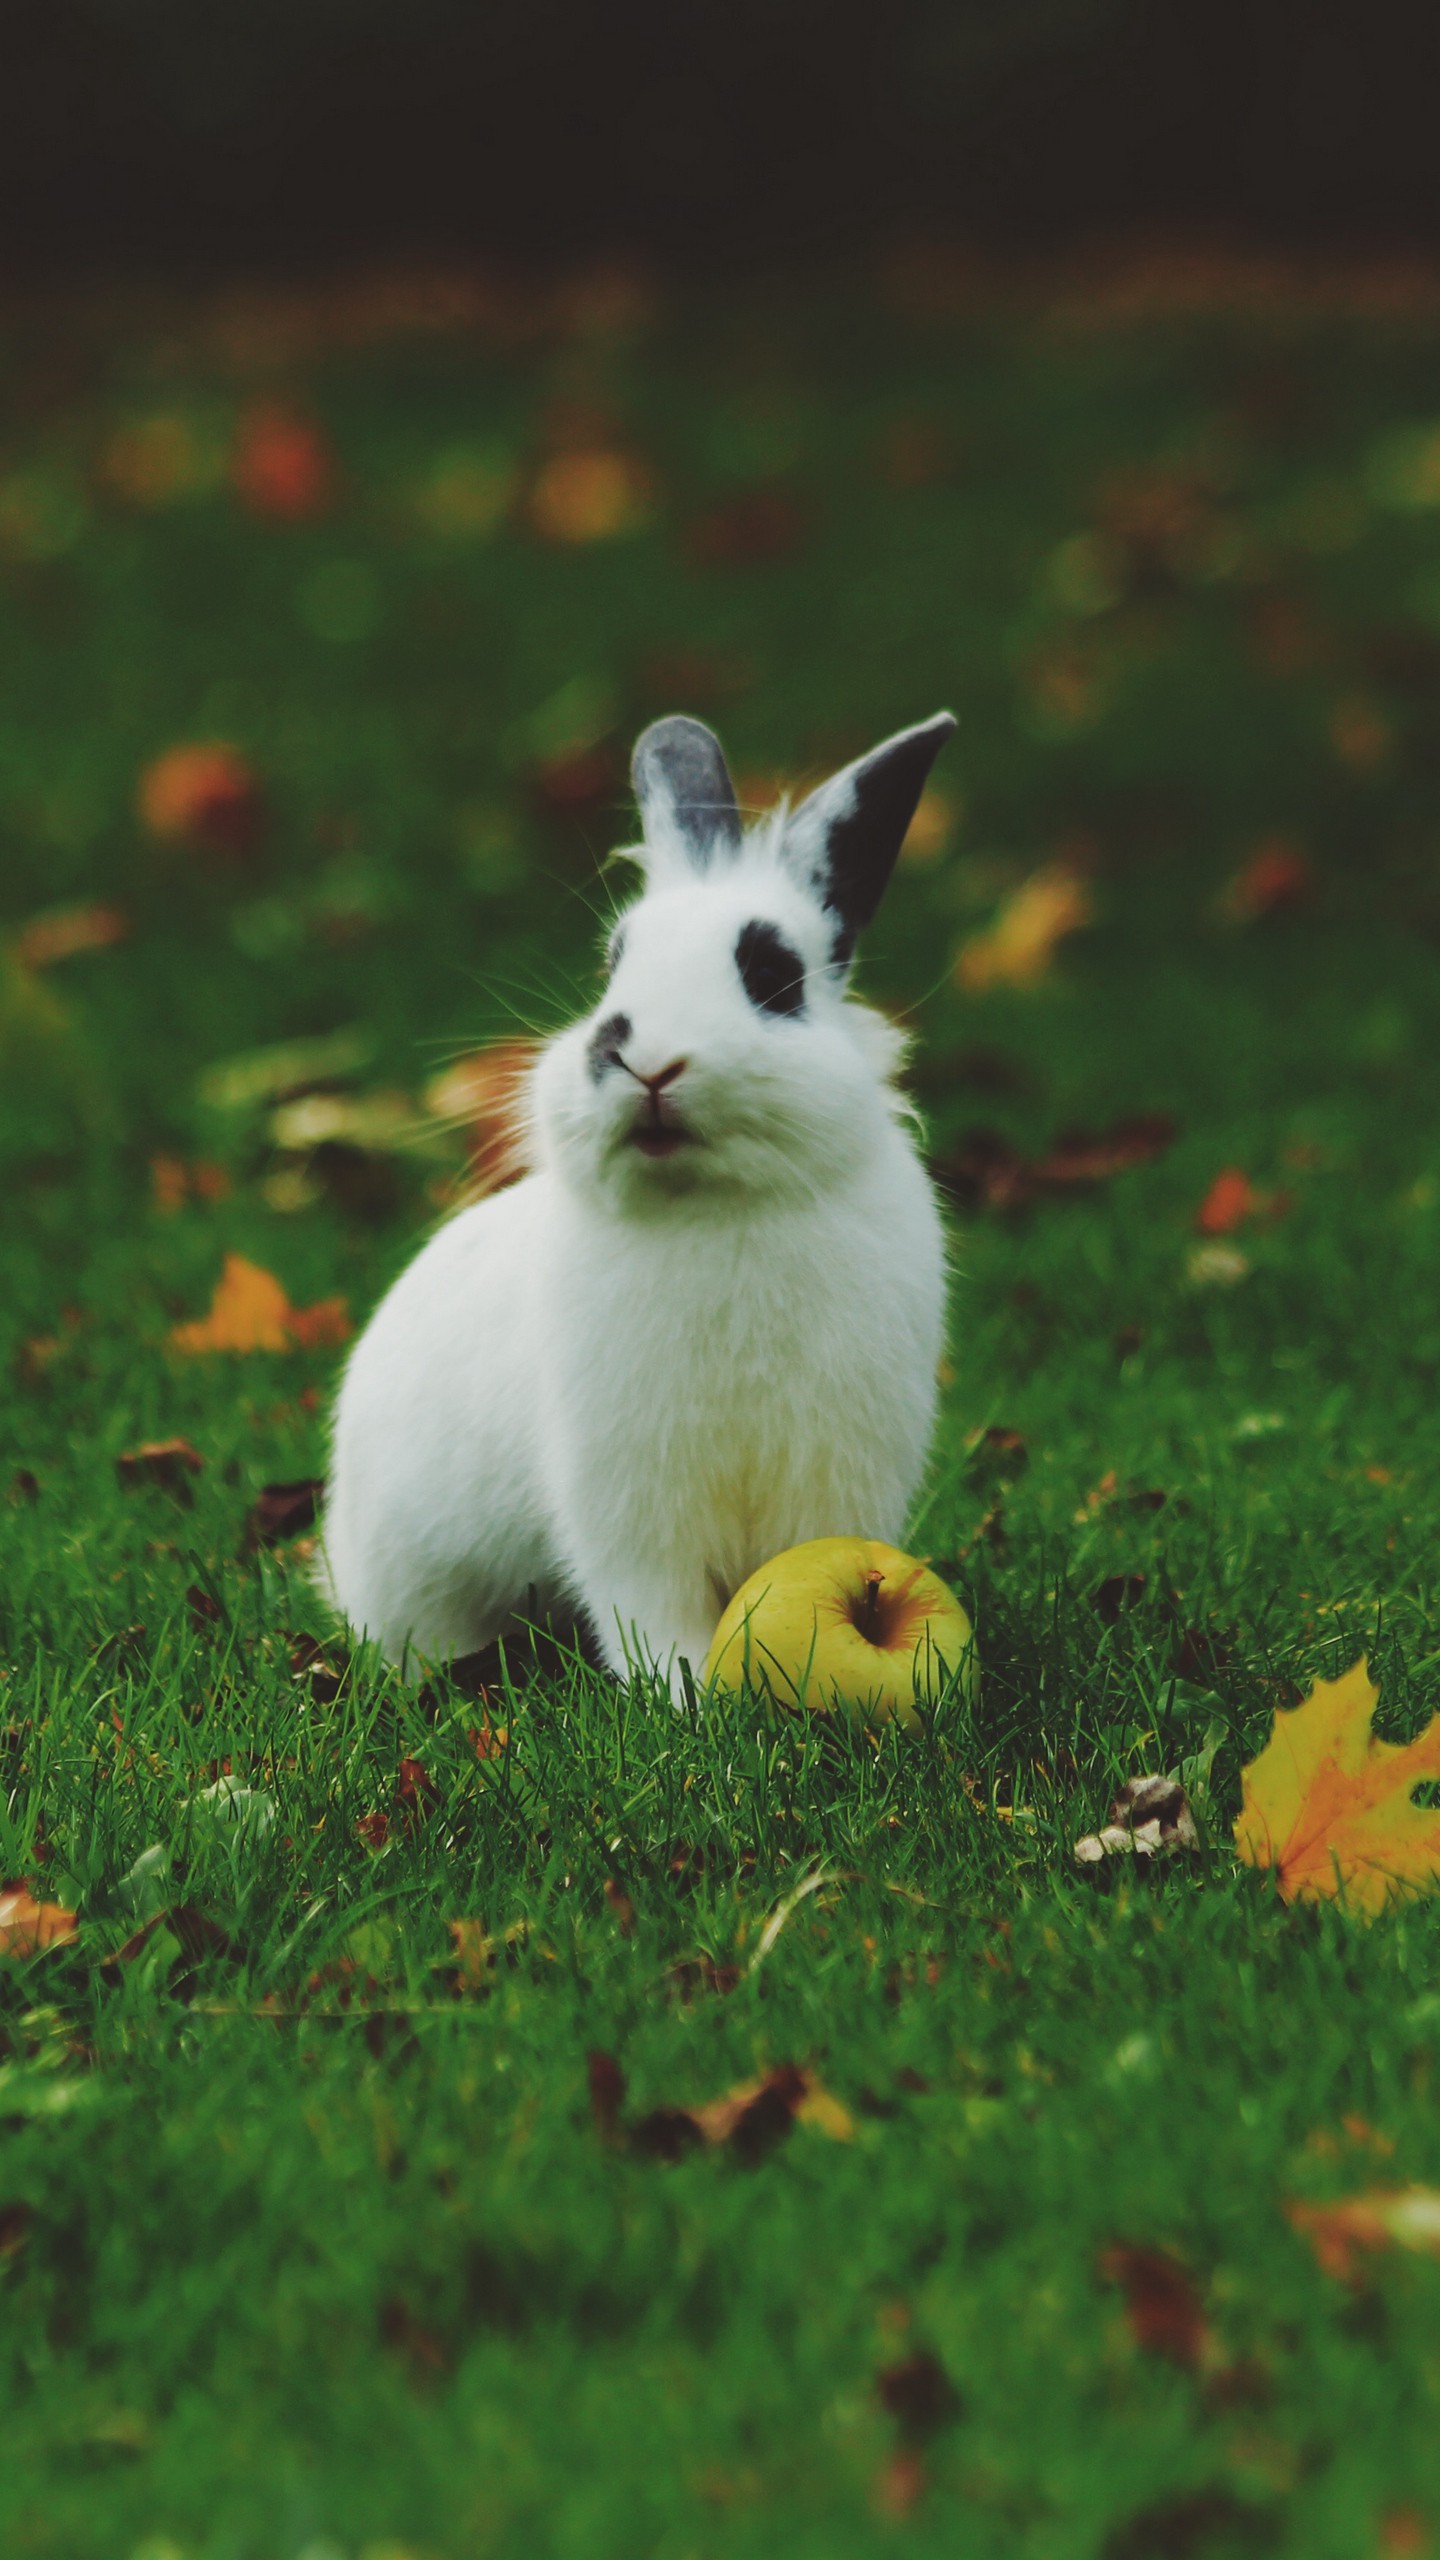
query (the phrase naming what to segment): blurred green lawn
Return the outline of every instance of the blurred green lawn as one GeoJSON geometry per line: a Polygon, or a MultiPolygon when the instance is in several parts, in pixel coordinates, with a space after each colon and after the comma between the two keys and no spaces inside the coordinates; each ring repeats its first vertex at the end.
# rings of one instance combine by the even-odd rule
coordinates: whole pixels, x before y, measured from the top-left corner
{"type": "Polygon", "coordinates": [[[370,286],[303,298],[9,309],[0,334],[0,1031],[6,1562],[0,1594],[0,1869],[81,1913],[75,1941],[0,1968],[0,2535],[36,2560],[469,2560],[469,2554],[1152,2554],[1425,2552],[1440,2521],[1440,2267],[1395,2251],[1350,2289],[1316,2264],[1286,2201],[1439,2178],[1440,1926],[1427,1903],[1375,1923],[1284,1908],[1226,1854],[1241,1765],[1308,1681],[1370,1652],[1390,1733],[1415,1731],[1434,1705],[1440,884],[1440,300],[1159,276],[1135,294],[949,286],[919,266],[884,287],[775,288],[666,306],[619,278],[548,290],[370,286]],[[942,1435],[913,1535],[976,1608],[985,1688],[922,1747],[689,1720],[564,1665],[474,1702],[439,1674],[419,1693],[331,1647],[300,1543],[246,1530],[259,1489],[319,1472],[334,1349],[183,1360],[166,1335],[204,1310],[229,1252],[362,1319],[463,1171],[463,1142],[425,1104],[446,1062],[586,1003],[635,729],[662,709],[710,717],[754,802],[948,702],[962,721],[862,964],[865,989],[915,1030],[914,1085],[955,1198],[957,1278],[942,1435]],[[1208,1830],[1194,1866],[1146,1881],[1082,1878],[1069,1854],[1127,1771],[1186,1767],[1208,1830]],[[792,2062],[841,2103],[749,2164],[724,2146],[662,2161],[637,2124],[792,2062]],[[1059,864],[1093,911],[1033,986],[960,984],[956,958],[1030,877],[1059,864]],[[1064,1131],[1168,1113],[1173,1144],[1091,1187],[1025,1179],[1064,1131]],[[223,741],[244,786],[197,834],[155,832],[156,759],[223,741]],[[1173,2251],[1191,2328],[1163,2353],[1126,2312],[1120,2249],[1173,2251]],[[179,1489],[116,1478],[122,1453],[182,1434],[205,1462],[179,1489]],[[1254,1185],[1253,1214],[1208,1237],[1196,1213],[1227,1167],[1254,1185]],[[227,1817],[199,1792],[226,1772],[258,1793],[227,1817]],[[149,1915],[182,1906],[131,1961],[105,1963],[149,1915]]]}

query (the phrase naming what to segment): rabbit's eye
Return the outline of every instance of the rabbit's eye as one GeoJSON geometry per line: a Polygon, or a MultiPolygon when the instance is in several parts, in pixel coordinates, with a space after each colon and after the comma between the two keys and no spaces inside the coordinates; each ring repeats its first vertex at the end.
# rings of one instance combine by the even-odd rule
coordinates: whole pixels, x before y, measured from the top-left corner
{"type": "Polygon", "coordinates": [[[735,950],[736,964],[748,997],[757,1008],[771,1013],[794,1016],[804,1012],[804,966],[800,957],[773,925],[758,920],[747,923],[740,933],[735,950]]]}

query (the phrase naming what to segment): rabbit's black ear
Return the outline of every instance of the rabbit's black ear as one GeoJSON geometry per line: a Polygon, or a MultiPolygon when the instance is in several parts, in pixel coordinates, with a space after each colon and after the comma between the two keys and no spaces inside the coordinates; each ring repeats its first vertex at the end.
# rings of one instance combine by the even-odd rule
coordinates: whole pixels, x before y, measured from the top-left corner
{"type": "Polygon", "coordinates": [[[879,906],[934,759],[957,727],[954,715],[945,712],[897,734],[817,788],[788,819],[781,842],[781,859],[833,915],[835,930],[832,958],[840,966],[849,962],[857,938],[879,906]]]}
{"type": "Polygon", "coordinates": [[[632,759],[632,779],[648,850],[661,858],[677,855],[701,872],[739,852],[742,831],[733,787],[719,742],[707,727],[692,718],[677,715],[655,721],[639,737],[632,759]]]}

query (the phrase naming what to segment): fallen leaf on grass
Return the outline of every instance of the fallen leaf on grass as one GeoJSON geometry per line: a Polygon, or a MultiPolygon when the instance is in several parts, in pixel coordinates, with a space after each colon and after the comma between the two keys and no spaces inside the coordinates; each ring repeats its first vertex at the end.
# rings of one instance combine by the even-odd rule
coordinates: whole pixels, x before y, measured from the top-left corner
{"type": "Polygon", "coordinates": [[[394,1803],[396,1812],[406,1820],[408,1826],[413,1827],[427,1818],[440,1793],[439,1786],[417,1758],[405,1757],[398,1764],[394,1803]]]}
{"type": "Polygon", "coordinates": [[[183,1903],[166,1906],[152,1915],[134,1934],[102,1961],[101,1976],[112,1982],[120,1981],[124,1969],[134,1965],[162,1932],[168,1932],[179,1952],[171,1973],[178,1984],[188,1983],[199,1963],[208,1956],[235,1958],[236,1948],[225,1932],[194,1904],[183,1903]]]}
{"type": "Polygon", "coordinates": [[[78,1926],[78,1914],[55,1903],[37,1902],[25,1883],[0,1885],[0,1957],[29,1957],[74,1939],[78,1926]]]}
{"type": "Polygon", "coordinates": [[[123,1489],[132,1490],[146,1483],[156,1484],[188,1506],[193,1500],[190,1478],[203,1470],[205,1462],[200,1453],[184,1438],[176,1438],[146,1443],[121,1454],[116,1461],[117,1478],[123,1489]]]}
{"type": "Polygon", "coordinates": [[[748,2165],[759,2160],[798,2123],[807,2124],[836,2141],[851,2141],[855,2126],[849,2111],[822,2086],[811,2071],[788,2063],[740,2084],[716,2100],[694,2107],[660,2107],[628,2125],[623,2122],[624,2078],[612,2056],[597,2052],[589,2057],[588,2072],[592,2111],[603,2138],[622,2141],[638,2153],[673,2162],[697,2145],[729,2148],[748,2165]]]}
{"type": "Polygon", "coordinates": [[[1147,1585],[1147,1577],[1143,1572],[1133,1571],[1113,1574],[1104,1578],[1092,1594],[1092,1605],[1104,1623],[1115,1625],[1124,1611],[1134,1605],[1142,1597],[1147,1585]]]}
{"type": "Polygon", "coordinates": [[[1109,1822],[1100,1832],[1076,1840],[1073,1855],[1084,1865],[1099,1865],[1107,1856],[1132,1855],[1143,1863],[1162,1852],[1198,1849],[1199,1836],[1184,1786],[1177,1777],[1147,1775],[1126,1780],[1112,1806],[1109,1822]]]}
{"type": "Polygon", "coordinates": [[[137,809],[143,826],[156,841],[189,844],[231,856],[248,853],[264,829],[265,807],[258,780],[246,757],[226,742],[212,741],[178,745],[163,752],[144,768],[138,784],[137,809]]]}
{"type": "Polygon", "coordinates": [[[1350,2284],[1361,2279],[1367,2258],[1389,2247],[1440,2257],[1440,2190],[1413,2184],[1404,2188],[1374,2190],[1332,2203],[1291,2200],[1285,2209],[1291,2224],[1308,2239],[1323,2270],[1350,2284]]]}
{"type": "Polygon", "coordinates": [[[1079,1129],[1062,1132],[1045,1155],[1026,1159],[1008,1138],[990,1129],[975,1129],[932,1166],[939,1181],[961,1204],[1010,1212],[1026,1207],[1042,1197],[1080,1193],[1155,1160],[1172,1145],[1177,1133],[1175,1120],[1165,1112],[1129,1114],[1098,1133],[1079,1129]]]}
{"type": "Polygon", "coordinates": [[[1363,1658],[1337,1681],[1319,1681],[1300,1706],[1276,1714],[1271,1739],[1255,1761],[1242,1770],[1242,1810],[1235,1827],[1236,1850],[1247,1863],[1272,1869],[1284,1901],[1340,1897],[1365,1914],[1377,1912],[1399,1893],[1434,1891],[1440,1884],[1440,1811],[1411,1802],[1417,1785],[1440,1778],[1440,1714],[1410,1744],[1394,1745],[1377,1738],[1371,1729],[1378,1696],[1363,1658]]]}
{"type": "Polygon", "coordinates": [[[1075,1525],[1081,1525],[1105,1511],[1126,1509],[1137,1512],[1155,1512],[1166,1506],[1169,1497],[1163,1489],[1131,1485],[1122,1487],[1114,1468],[1109,1470],[1088,1490],[1081,1507],[1074,1515],[1075,1525]]]}
{"type": "Polygon", "coordinates": [[[495,1943],[482,1921],[471,1917],[448,1921],[447,1927],[454,1951],[454,1978],[457,1991],[466,1994],[478,1994],[487,1991],[496,1956],[495,1943]]]}
{"type": "Polygon", "coordinates": [[[272,1546],[289,1542],[311,1528],[318,1518],[325,1490],[325,1478],[315,1477],[265,1485],[246,1513],[245,1544],[249,1551],[260,1545],[272,1546]]]}
{"type": "Polygon", "coordinates": [[[333,451],[317,427],[300,413],[271,401],[255,403],[242,420],[230,472],[237,495],[252,514],[275,521],[300,522],[323,513],[333,496],[337,474],[333,451]]]}
{"type": "Polygon", "coordinates": [[[288,1639],[288,1662],[293,1681],[307,1687],[312,1701],[319,1705],[331,1705],[339,1694],[349,1668],[350,1658],[347,1649],[336,1645],[325,1645],[312,1636],[292,1632],[288,1639]]]}
{"type": "Polygon", "coordinates": [[[97,903],[65,905],[42,912],[21,925],[14,940],[15,955],[26,968],[37,969],[48,967],[77,955],[110,948],[126,939],[131,928],[128,916],[114,904],[97,903]]]}
{"type": "Polygon", "coordinates": [[[692,565],[705,569],[763,565],[793,556],[803,547],[809,531],[809,519],[802,503],[784,488],[760,486],[747,491],[697,517],[687,529],[683,546],[692,565]]]}
{"type": "Polygon", "coordinates": [[[173,1326],[169,1339],[173,1347],[188,1355],[220,1351],[244,1353],[326,1345],[344,1341],[351,1331],[346,1300],[338,1296],[319,1301],[305,1309],[293,1308],[277,1278],[234,1252],[228,1253],[206,1317],[173,1326]]]}
{"type": "Polygon", "coordinates": [[[379,2311],[379,2332],[383,2344],[402,2356],[409,2365],[416,2380],[432,2380],[444,2372],[448,2361],[446,2351],[437,2334],[423,2325],[402,2298],[392,2297],[381,2303],[379,2311]]]}
{"type": "Polygon", "coordinates": [[[509,1743],[509,1727],[492,1725],[488,1710],[484,1713],[480,1727],[467,1727],[467,1738],[477,1759],[483,1762],[502,1757],[509,1743]]]}
{"type": "Polygon", "coordinates": [[[1030,876],[1007,899],[988,928],[967,938],[955,962],[955,978],[964,991],[975,994],[996,986],[1029,987],[1043,979],[1062,940],[1093,921],[1094,907],[1088,885],[1076,871],[1063,864],[1050,864],[1030,876]]]}
{"type": "Polygon", "coordinates": [[[1116,2243],[1101,2252],[1097,2268],[1103,2278],[1121,2289],[1131,2335],[1142,2352],[1159,2356],[1193,2372],[1209,2359],[1213,2346],[1212,2334],[1192,2278],[1180,2260],[1167,2249],[1116,2243]]]}
{"type": "Polygon", "coordinates": [[[1313,879],[1310,864],[1303,850],[1290,838],[1278,835],[1264,838],[1238,873],[1230,880],[1222,896],[1221,911],[1231,922],[1246,923],[1279,913],[1289,912],[1305,904],[1312,893],[1313,879]]]}
{"type": "Polygon", "coordinates": [[[922,2443],[960,2416],[962,2402],[936,2354],[922,2347],[903,2360],[882,2369],[876,2376],[876,2392],[883,2406],[896,2421],[903,2441],[915,2446],[922,2443]]]}
{"type": "Polygon", "coordinates": [[[564,451],[553,456],[539,471],[529,495],[528,514],[532,528],[543,540],[560,545],[581,545],[627,536],[641,529],[649,519],[652,503],[652,477],[639,458],[616,447],[564,451]]]}
{"type": "Polygon", "coordinates": [[[159,1155],[150,1160],[152,1206],[160,1215],[176,1214],[189,1200],[211,1204],[228,1196],[232,1188],[231,1178],[222,1166],[210,1160],[187,1161],[168,1155],[159,1155]]]}
{"type": "Polygon", "coordinates": [[[734,1963],[718,1962],[707,1954],[702,1953],[678,1959],[666,1969],[664,1979],[671,1996],[686,2003],[702,1993],[723,1997],[733,1992],[744,1978],[742,1967],[734,1963]]]}
{"type": "Polygon", "coordinates": [[[0,2205],[0,2258],[15,2256],[25,2245],[33,2219],[33,2208],[22,2202],[0,2205]]]}
{"type": "Polygon", "coordinates": [[[1378,2526],[1378,2549],[1382,2560],[1426,2560],[1433,2549],[1433,2537],[1430,2522],[1420,2509],[1412,2505],[1403,2505],[1389,2510],[1381,2516],[1378,2526]]]}
{"type": "Polygon", "coordinates": [[[632,1899],[617,1878],[612,1875],[606,1878],[604,1886],[605,1901],[621,1937],[627,1938],[633,1935],[635,1924],[635,1911],[632,1899]]]}
{"type": "Polygon", "coordinates": [[[1032,1166],[1032,1177],[1043,1189],[1088,1188],[1155,1160],[1172,1146],[1178,1131],[1173,1116],[1165,1112],[1140,1112],[1122,1117],[1106,1129],[1093,1134],[1080,1128],[1062,1133],[1048,1154],[1032,1166]]]}
{"type": "Polygon", "coordinates": [[[1194,1223],[1198,1232],[1209,1237],[1227,1236],[1255,1218],[1282,1216],[1291,1204],[1285,1192],[1267,1192],[1256,1187],[1241,1168],[1228,1167],[1217,1174],[1195,1214],[1194,1223]]]}
{"type": "Polygon", "coordinates": [[[991,1425],[966,1436],[967,1473],[971,1480],[994,1485],[1010,1485],[1026,1471],[1029,1461],[1028,1445],[1022,1433],[1009,1426],[991,1425]]]}

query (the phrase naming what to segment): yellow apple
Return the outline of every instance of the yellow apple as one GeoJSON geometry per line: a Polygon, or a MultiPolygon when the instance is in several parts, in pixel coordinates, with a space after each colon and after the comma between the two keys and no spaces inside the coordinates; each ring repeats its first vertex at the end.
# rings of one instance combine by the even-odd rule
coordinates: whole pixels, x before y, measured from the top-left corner
{"type": "Polygon", "coordinates": [[[926,1564],[878,1541],[838,1536],[810,1541],[785,1551],[752,1575],[734,1596],[719,1623],[704,1669],[704,1682],[735,1692],[747,1681],[783,1706],[827,1713],[840,1707],[871,1727],[896,1721],[905,1732],[917,1733],[948,1677],[960,1671],[966,1700],[973,1704],[979,1685],[971,1619],[952,1592],[926,1564]]]}

